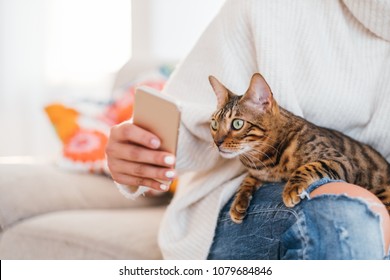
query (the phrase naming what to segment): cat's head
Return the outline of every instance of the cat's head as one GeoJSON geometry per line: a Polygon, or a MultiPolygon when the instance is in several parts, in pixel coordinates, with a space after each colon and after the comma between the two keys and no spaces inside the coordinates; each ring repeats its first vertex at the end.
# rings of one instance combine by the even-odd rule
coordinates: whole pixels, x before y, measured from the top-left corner
{"type": "Polygon", "coordinates": [[[211,117],[210,128],[214,142],[218,148],[221,155],[226,158],[232,158],[252,151],[256,151],[261,153],[271,145],[275,123],[275,119],[279,111],[279,107],[274,99],[270,88],[262,75],[255,73],[252,77],[248,88],[244,95],[237,95],[233,93],[214,77],[210,75],[209,80],[216,95],[218,104],[217,109],[211,117]]]}

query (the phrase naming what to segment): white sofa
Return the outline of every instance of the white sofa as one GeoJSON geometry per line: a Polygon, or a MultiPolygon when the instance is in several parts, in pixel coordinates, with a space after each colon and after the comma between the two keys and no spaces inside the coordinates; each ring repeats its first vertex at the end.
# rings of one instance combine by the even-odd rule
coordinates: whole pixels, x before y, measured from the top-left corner
{"type": "Polygon", "coordinates": [[[0,164],[0,259],[160,259],[161,255],[157,243],[157,234],[160,221],[170,196],[147,198],[141,198],[135,201],[129,201],[122,196],[109,178],[101,176],[63,171],[50,164],[0,164]]]}

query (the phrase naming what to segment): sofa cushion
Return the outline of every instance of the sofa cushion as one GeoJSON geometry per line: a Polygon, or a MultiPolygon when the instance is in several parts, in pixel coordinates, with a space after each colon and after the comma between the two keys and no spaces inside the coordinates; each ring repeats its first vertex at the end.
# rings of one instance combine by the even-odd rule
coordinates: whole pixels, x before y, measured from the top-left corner
{"type": "Polygon", "coordinates": [[[63,171],[52,165],[48,164],[0,164],[0,230],[3,230],[18,221],[41,214],[55,211],[85,209],[111,209],[141,207],[148,207],[167,203],[167,197],[161,197],[147,198],[141,197],[134,201],[128,200],[121,195],[110,178],[102,176],[63,171]]]}
{"type": "Polygon", "coordinates": [[[124,210],[89,210],[67,211],[46,214],[32,218],[14,225],[3,232],[0,241],[0,259],[158,259],[162,257],[157,245],[157,237],[158,227],[164,211],[165,207],[136,208],[124,210]]]}

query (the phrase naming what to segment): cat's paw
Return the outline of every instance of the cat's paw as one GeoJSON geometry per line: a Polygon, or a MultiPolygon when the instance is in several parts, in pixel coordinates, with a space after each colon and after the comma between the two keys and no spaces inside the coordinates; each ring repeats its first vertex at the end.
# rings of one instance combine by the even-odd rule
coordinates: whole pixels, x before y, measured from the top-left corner
{"type": "Polygon", "coordinates": [[[241,224],[246,215],[245,211],[244,213],[239,213],[236,209],[232,207],[230,210],[230,217],[233,222],[237,224],[241,224]]]}
{"type": "Polygon", "coordinates": [[[230,210],[230,216],[233,222],[237,223],[238,224],[242,223],[243,219],[245,218],[248,207],[249,207],[250,201],[252,198],[251,194],[250,196],[249,196],[244,193],[245,194],[238,194],[232,204],[230,210]]]}
{"type": "Polygon", "coordinates": [[[301,184],[291,184],[288,182],[285,187],[283,193],[283,200],[284,204],[288,207],[293,207],[299,203],[300,203],[302,194],[306,189],[306,187],[301,184]]]}

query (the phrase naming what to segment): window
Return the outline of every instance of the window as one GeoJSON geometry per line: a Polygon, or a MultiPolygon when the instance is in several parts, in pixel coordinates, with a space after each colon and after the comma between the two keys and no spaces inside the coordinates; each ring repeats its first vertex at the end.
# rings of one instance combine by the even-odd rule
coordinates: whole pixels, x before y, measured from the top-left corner
{"type": "Polygon", "coordinates": [[[76,89],[92,96],[99,96],[108,92],[112,76],[130,57],[131,53],[131,5],[130,0],[65,0],[48,0],[46,33],[47,37],[45,59],[45,78],[51,87],[57,88],[76,89]]]}

